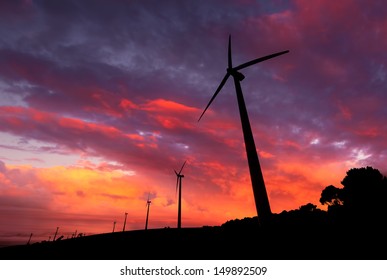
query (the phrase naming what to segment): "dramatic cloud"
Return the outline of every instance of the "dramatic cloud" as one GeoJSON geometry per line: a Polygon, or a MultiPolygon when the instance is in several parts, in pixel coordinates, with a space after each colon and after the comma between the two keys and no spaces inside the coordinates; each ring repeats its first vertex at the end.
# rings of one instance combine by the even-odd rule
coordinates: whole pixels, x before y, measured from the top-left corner
{"type": "Polygon", "coordinates": [[[232,38],[233,65],[237,65],[258,57],[285,50],[289,53],[241,70],[245,76],[242,87],[273,213],[293,209],[310,202],[322,207],[318,202],[322,189],[331,184],[339,187],[347,169],[369,165],[387,175],[387,128],[386,69],[387,53],[387,7],[383,1],[320,1],[292,0],[258,1],[173,1],[95,1],[6,0],[0,3],[0,202],[0,235],[8,238],[15,237],[25,242],[32,231],[41,239],[48,239],[59,226],[63,235],[70,235],[74,232],[95,233],[111,231],[115,220],[121,228],[125,211],[129,213],[127,229],[144,228],[146,210],[145,205],[149,192],[152,200],[149,227],[176,227],[177,211],[174,169],[179,169],[185,160],[183,187],[183,226],[219,225],[230,219],[256,215],[233,81],[229,79],[202,119],[198,119],[226,73],[228,35],[232,38]]]}

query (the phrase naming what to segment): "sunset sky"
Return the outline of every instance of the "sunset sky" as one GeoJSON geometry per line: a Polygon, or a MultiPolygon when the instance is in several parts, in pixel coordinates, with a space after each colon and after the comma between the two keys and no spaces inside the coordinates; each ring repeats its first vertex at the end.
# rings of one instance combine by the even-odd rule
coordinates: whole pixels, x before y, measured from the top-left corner
{"type": "Polygon", "coordinates": [[[146,200],[149,194],[152,201],[148,228],[177,227],[176,171],[187,161],[182,173],[182,227],[221,225],[230,219],[257,216],[254,202],[233,81],[229,80],[202,119],[197,120],[226,73],[228,37],[231,33],[234,66],[276,52],[290,50],[285,54],[240,71],[247,77],[241,82],[271,207],[273,213],[295,209],[310,202],[324,209],[319,202],[321,191],[330,184],[338,186],[350,168],[372,166],[387,175],[387,6],[384,1],[236,0],[114,0],[70,0],[62,1],[40,0],[1,0],[0,8],[0,243],[16,238],[25,243],[33,232],[32,241],[48,240],[59,226],[58,236],[70,236],[75,232],[89,234],[111,232],[116,220],[116,232],[123,229],[124,213],[128,213],[126,230],[144,229],[146,214],[146,200]]]}

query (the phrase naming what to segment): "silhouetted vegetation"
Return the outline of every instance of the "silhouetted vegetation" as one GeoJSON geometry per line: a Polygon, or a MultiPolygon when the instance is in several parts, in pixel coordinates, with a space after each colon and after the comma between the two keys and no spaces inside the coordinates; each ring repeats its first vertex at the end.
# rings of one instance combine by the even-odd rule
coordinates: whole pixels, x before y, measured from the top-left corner
{"type": "Polygon", "coordinates": [[[328,205],[327,210],[319,209],[317,205],[308,203],[296,209],[273,214],[270,224],[262,228],[257,217],[248,217],[226,221],[222,226],[204,226],[200,228],[188,228],[174,229],[168,228],[122,232],[85,236],[78,236],[78,238],[64,239],[60,237],[54,242],[45,242],[0,248],[0,259],[200,259],[387,259],[387,237],[385,228],[387,213],[385,201],[387,197],[387,178],[376,169],[368,167],[350,169],[342,181],[342,189],[331,185],[322,190],[320,200],[321,205],[328,205]]]}
{"type": "Polygon", "coordinates": [[[387,212],[386,204],[387,192],[387,179],[380,171],[369,166],[366,167],[349,169],[346,176],[341,182],[344,188],[338,188],[331,185],[325,188],[321,193],[320,203],[328,205],[328,212],[337,222],[355,224],[360,223],[364,226],[379,226],[384,224],[387,212]]]}

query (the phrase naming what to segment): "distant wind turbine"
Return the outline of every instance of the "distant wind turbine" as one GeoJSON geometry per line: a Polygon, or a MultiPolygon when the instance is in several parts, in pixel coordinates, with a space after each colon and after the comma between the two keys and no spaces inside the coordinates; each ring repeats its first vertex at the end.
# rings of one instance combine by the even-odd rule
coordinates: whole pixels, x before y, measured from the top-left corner
{"type": "Polygon", "coordinates": [[[288,50],[276,53],[252,60],[235,67],[232,66],[231,43],[231,35],[229,36],[228,53],[228,66],[226,74],[198,120],[199,121],[218,94],[230,76],[233,77],[238,102],[239,110],[243,133],[249,168],[255,202],[258,217],[261,225],[265,224],[269,222],[272,215],[264,181],[260,165],[254,140],[246,107],[240,82],[246,77],[238,71],[258,63],[275,57],[289,52],[288,50]]]}
{"type": "Polygon", "coordinates": [[[59,229],[59,227],[57,227],[56,230],[55,235],[54,233],[53,241],[57,240],[56,239],[57,234],[59,229]]]}
{"type": "Polygon", "coordinates": [[[150,198],[150,194],[148,192],[148,198],[146,203],[147,211],[146,220],[145,229],[146,231],[148,227],[148,223],[149,211],[151,202],[150,198]]]}
{"type": "Polygon", "coordinates": [[[125,212],[125,216],[123,228],[123,233],[125,231],[126,223],[128,213],[125,212]]]}
{"type": "Polygon", "coordinates": [[[31,233],[29,239],[27,243],[27,245],[30,245],[31,238],[33,234],[34,233],[31,233]]]}
{"type": "Polygon", "coordinates": [[[178,200],[178,222],[177,226],[180,230],[181,226],[181,194],[182,178],[185,176],[181,174],[181,173],[185,164],[186,164],[186,161],[185,161],[182,166],[179,172],[178,173],[175,169],[174,171],[177,177],[176,188],[176,192],[179,191],[178,200]]]}

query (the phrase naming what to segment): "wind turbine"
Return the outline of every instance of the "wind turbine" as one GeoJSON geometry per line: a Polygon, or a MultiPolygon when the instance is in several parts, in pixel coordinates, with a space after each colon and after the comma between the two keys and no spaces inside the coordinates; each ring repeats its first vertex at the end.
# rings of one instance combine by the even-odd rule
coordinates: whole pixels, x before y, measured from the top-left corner
{"type": "Polygon", "coordinates": [[[145,230],[147,230],[148,226],[148,224],[149,210],[151,202],[150,198],[150,194],[148,192],[148,198],[146,203],[147,211],[146,219],[145,230]]]}
{"type": "Polygon", "coordinates": [[[54,233],[53,241],[55,241],[59,228],[58,226],[56,229],[55,235],[54,233]]]}
{"type": "Polygon", "coordinates": [[[181,194],[182,178],[185,176],[181,174],[181,173],[185,164],[186,164],[186,161],[185,161],[182,166],[179,172],[178,173],[175,169],[174,171],[177,177],[176,188],[176,193],[178,189],[179,190],[178,201],[178,222],[177,226],[180,230],[181,226],[181,194]]]}
{"type": "Polygon", "coordinates": [[[237,97],[240,116],[242,126],[245,145],[253,191],[257,213],[261,225],[266,224],[269,222],[272,215],[264,181],[260,165],[254,140],[246,107],[240,82],[246,77],[238,71],[258,63],[275,57],[289,52],[288,50],[276,53],[252,60],[235,67],[232,66],[231,43],[231,35],[229,36],[228,53],[228,66],[226,74],[198,120],[199,121],[218,94],[230,76],[233,77],[237,97]]]}
{"type": "Polygon", "coordinates": [[[27,243],[27,245],[30,245],[30,243],[33,233],[31,233],[29,239],[27,243]]]}
{"type": "Polygon", "coordinates": [[[123,233],[125,231],[126,223],[128,213],[125,212],[125,216],[123,228],[123,233]]]}

